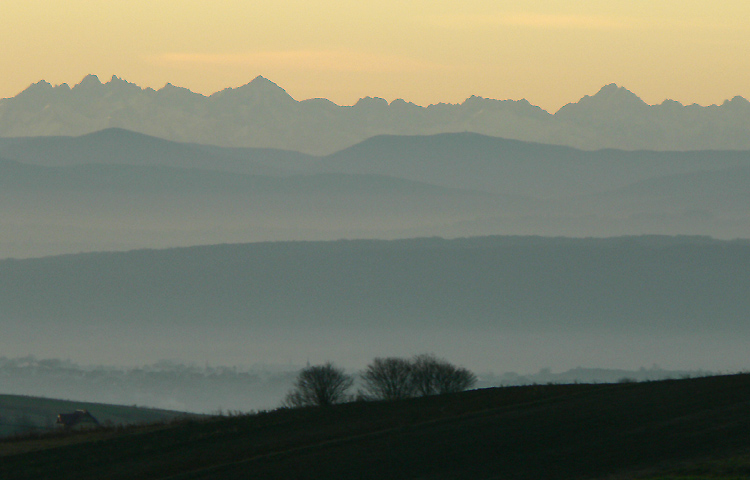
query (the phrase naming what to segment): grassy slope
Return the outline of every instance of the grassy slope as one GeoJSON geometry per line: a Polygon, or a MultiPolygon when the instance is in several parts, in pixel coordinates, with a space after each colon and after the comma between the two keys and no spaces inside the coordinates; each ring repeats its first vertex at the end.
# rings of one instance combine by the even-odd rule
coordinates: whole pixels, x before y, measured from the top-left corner
{"type": "Polygon", "coordinates": [[[136,429],[118,434],[100,432],[78,437],[76,445],[52,446],[67,439],[27,441],[26,448],[39,450],[22,454],[7,454],[14,444],[0,444],[0,478],[151,479],[281,478],[310,479],[360,478],[468,478],[539,479],[596,478],[616,474],[622,478],[669,478],[659,472],[703,478],[735,478],[750,475],[750,464],[741,455],[750,453],[750,374],[634,384],[509,387],[466,392],[462,394],[389,403],[353,403],[330,409],[281,410],[259,415],[186,422],[146,429],[136,429]],[[717,465],[727,465],[725,458],[733,458],[732,468],[722,470],[717,465]],[[76,468],[59,470],[61,462],[76,468]]]}
{"type": "Polygon", "coordinates": [[[146,423],[170,420],[185,415],[180,412],[149,408],[63,400],[15,395],[0,395],[0,437],[26,431],[32,425],[38,429],[44,430],[54,426],[57,415],[61,413],[69,413],[79,409],[87,409],[102,424],[111,424],[116,425],[146,423]]]}

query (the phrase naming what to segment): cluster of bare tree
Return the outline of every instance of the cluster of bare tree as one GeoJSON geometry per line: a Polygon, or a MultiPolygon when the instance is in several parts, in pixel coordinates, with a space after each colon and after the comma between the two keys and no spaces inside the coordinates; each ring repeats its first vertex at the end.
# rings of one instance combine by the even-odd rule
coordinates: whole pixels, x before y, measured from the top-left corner
{"type": "Polygon", "coordinates": [[[293,388],[287,395],[283,404],[290,407],[311,406],[327,406],[337,403],[342,403],[349,400],[348,390],[353,384],[353,377],[347,374],[341,369],[329,362],[323,365],[309,366],[301,370],[296,379],[293,388]]]}
{"type": "Polygon", "coordinates": [[[350,401],[355,398],[360,400],[393,400],[405,398],[459,392],[471,388],[476,382],[477,378],[472,372],[429,354],[422,354],[409,359],[393,357],[375,359],[360,375],[362,386],[354,398],[347,392],[354,384],[355,377],[329,362],[323,365],[309,366],[300,371],[292,389],[285,398],[283,405],[289,407],[314,406],[325,406],[350,401]]]}

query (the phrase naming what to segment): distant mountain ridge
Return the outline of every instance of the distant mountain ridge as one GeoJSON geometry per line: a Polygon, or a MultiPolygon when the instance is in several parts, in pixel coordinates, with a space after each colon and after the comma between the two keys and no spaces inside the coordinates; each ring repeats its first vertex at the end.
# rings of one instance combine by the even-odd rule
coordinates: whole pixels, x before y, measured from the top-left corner
{"type": "Polygon", "coordinates": [[[113,164],[192,168],[248,174],[276,176],[290,174],[284,166],[288,161],[294,164],[308,160],[309,156],[295,152],[264,149],[234,149],[175,142],[119,128],[109,128],[103,130],[75,137],[61,136],[9,138],[0,138],[0,156],[24,163],[48,166],[66,166],[88,164],[113,164]],[[272,162],[264,161],[270,157],[272,162]]]}
{"type": "Polygon", "coordinates": [[[645,179],[689,172],[707,171],[739,167],[750,167],[750,151],[700,151],[678,152],[606,150],[588,151],[563,146],[535,143],[465,132],[440,134],[426,136],[388,135],[373,137],[351,147],[306,164],[314,171],[338,172],[387,175],[452,187],[545,198],[566,195],[576,195],[620,187],[645,179]]]}
{"type": "Polygon", "coordinates": [[[512,139],[570,146],[583,149],[609,148],[663,150],[750,149],[750,102],[739,96],[718,105],[704,107],[667,100],[658,105],[648,105],[635,94],[615,84],[606,85],[596,94],[566,105],[553,115],[525,100],[497,100],[473,96],[458,104],[440,103],[424,107],[399,99],[389,102],[381,98],[365,97],[352,106],[340,106],[325,99],[295,100],[282,88],[261,75],[242,87],[228,88],[207,96],[169,84],[158,90],[143,88],[114,76],[104,84],[95,75],[89,75],[72,88],[66,84],[54,86],[45,81],[36,82],[14,97],[0,100],[0,137],[80,135],[112,127],[123,128],[170,140],[235,147],[275,148],[319,155],[330,154],[374,136],[387,134],[422,135],[455,132],[472,132],[512,139]]]}
{"type": "Polygon", "coordinates": [[[322,158],[284,150],[222,147],[173,142],[115,127],[79,137],[0,138],[0,257],[25,257],[77,252],[276,240],[332,240],[342,238],[403,238],[425,236],[457,237],[492,234],[595,236],[650,233],[705,235],[726,239],[750,237],[750,151],[708,151],[674,152],[607,150],[592,151],[499,138],[473,133],[454,133],[423,136],[381,135],[322,158]]]}
{"type": "Polygon", "coordinates": [[[387,241],[272,242],[69,255],[21,260],[0,260],[0,323],[5,327],[0,346],[7,355],[19,355],[17,341],[32,336],[38,352],[59,356],[75,351],[76,361],[89,361],[121,350],[120,358],[155,361],[168,355],[192,361],[290,363],[304,361],[303,351],[360,365],[366,357],[431,349],[452,358],[470,357],[475,368],[536,369],[542,355],[568,366],[606,365],[613,349],[625,347],[628,357],[645,351],[636,364],[673,362],[691,348],[692,365],[713,369],[746,362],[747,312],[750,307],[750,241],[717,241],[702,237],[647,236],[591,239],[492,236],[448,240],[433,238],[387,241]],[[530,349],[516,352],[509,339],[524,343],[530,349]],[[545,338],[557,346],[546,352],[538,346],[545,338]],[[692,348],[681,342],[691,338],[698,342],[692,348]],[[682,336],[682,341],[659,341],[682,336]]]}

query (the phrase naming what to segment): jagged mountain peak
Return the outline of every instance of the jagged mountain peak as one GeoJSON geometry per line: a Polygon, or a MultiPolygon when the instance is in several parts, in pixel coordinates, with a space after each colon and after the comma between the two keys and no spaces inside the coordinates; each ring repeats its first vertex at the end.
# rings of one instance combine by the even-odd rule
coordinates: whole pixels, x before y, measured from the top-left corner
{"type": "Polygon", "coordinates": [[[78,90],[82,89],[93,88],[98,87],[103,85],[98,76],[93,74],[89,74],[84,77],[81,82],[74,86],[73,88],[78,90]]]}
{"type": "Polygon", "coordinates": [[[685,106],[680,102],[672,99],[671,99],[665,99],[660,105],[661,107],[670,108],[680,108],[685,106]]]}
{"type": "Polygon", "coordinates": [[[271,100],[296,101],[280,86],[264,77],[259,75],[246,84],[236,88],[228,88],[209,96],[215,98],[240,96],[243,98],[271,100]]]}
{"type": "Polygon", "coordinates": [[[595,96],[600,95],[608,96],[610,95],[621,94],[625,93],[626,94],[635,95],[631,91],[624,87],[622,87],[617,84],[613,82],[602,86],[595,96]]]}
{"type": "Polygon", "coordinates": [[[729,100],[725,100],[722,105],[723,106],[742,107],[746,107],[750,105],[750,101],[741,96],[736,96],[729,100]]]}
{"type": "Polygon", "coordinates": [[[388,107],[388,101],[380,97],[375,97],[367,96],[362,98],[361,98],[356,102],[355,107],[388,107]]]}
{"type": "Polygon", "coordinates": [[[423,108],[400,98],[391,102],[374,96],[361,98],[352,108],[336,108],[336,104],[324,99],[296,100],[277,84],[260,75],[241,86],[206,95],[169,84],[157,90],[143,88],[116,75],[103,82],[95,75],[87,75],[76,85],[61,84],[54,86],[45,81],[36,82],[15,97],[0,100],[0,136],[77,135],[112,126],[118,126],[173,140],[241,147],[278,148],[316,154],[329,154],[374,135],[387,133],[426,134],[454,131],[473,131],[514,139],[567,145],[585,149],[608,148],[637,149],[750,149],[747,120],[750,116],[750,102],[740,96],[709,107],[686,105],[670,100],[651,107],[631,91],[614,83],[603,86],[595,93],[565,106],[553,114],[524,100],[502,100],[473,96],[460,103],[438,103],[423,108]],[[718,113],[712,116],[702,115],[706,108],[718,113]]]}
{"type": "Polygon", "coordinates": [[[163,87],[156,91],[159,95],[164,96],[175,98],[175,97],[184,98],[205,98],[205,96],[199,93],[194,92],[188,88],[176,86],[171,83],[166,83],[163,87]]]}
{"type": "Polygon", "coordinates": [[[30,85],[20,93],[19,92],[18,97],[22,97],[39,94],[53,90],[54,87],[48,82],[45,80],[41,80],[37,82],[30,85]]]}
{"type": "Polygon", "coordinates": [[[104,85],[108,93],[123,94],[138,94],[144,91],[141,87],[135,84],[121,78],[115,75],[113,75],[109,81],[104,85]]]}
{"type": "Polygon", "coordinates": [[[261,75],[257,75],[254,79],[250,81],[247,85],[251,85],[255,87],[262,87],[281,88],[277,84],[266,78],[261,75]]]}
{"type": "Polygon", "coordinates": [[[123,77],[119,77],[116,75],[112,75],[111,79],[107,82],[107,84],[112,85],[122,85],[133,86],[137,86],[137,85],[122,78],[123,77]]]}
{"type": "Polygon", "coordinates": [[[391,101],[389,105],[391,108],[404,109],[420,109],[421,107],[412,102],[409,102],[403,99],[399,98],[391,101]]]}
{"type": "Polygon", "coordinates": [[[614,83],[609,84],[604,86],[595,94],[596,95],[583,97],[578,103],[589,103],[595,101],[599,103],[605,102],[608,104],[631,105],[647,105],[643,100],[631,91],[624,87],[621,87],[614,83]]]}
{"type": "Polygon", "coordinates": [[[610,115],[618,115],[625,111],[638,110],[649,105],[631,91],[614,83],[611,83],[604,86],[593,96],[586,95],[577,102],[568,104],[563,107],[554,115],[559,118],[568,118],[603,114],[610,115]]]}

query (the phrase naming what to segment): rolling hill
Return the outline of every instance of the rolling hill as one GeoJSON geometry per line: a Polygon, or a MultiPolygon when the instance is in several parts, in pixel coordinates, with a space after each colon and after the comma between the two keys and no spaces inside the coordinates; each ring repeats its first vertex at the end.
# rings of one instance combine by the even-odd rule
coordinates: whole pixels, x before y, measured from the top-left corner
{"type": "Polygon", "coordinates": [[[750,154],[746,151],[704,151],[670,152],[610,150],[587,151],[552,145],[517,141],[471,133],[452,133],[427,136],[377,136],[308,164],[315,171],[386,175],[452,187],[541,198],[568,196],[608,191],[651,178],[696,172],[750,166],[750,154]]]}
{"type": "Polygon", "coordinates": [[[98,431],[83,436],[0,444],[0,475],[7,479],[171,479],[289,478],[302,479],[419,479],[539,479],[622,478],[645,479],[738,479],[750,474],[747,397],[750,393],[750,379],[745,375],[654,382],[601,385],[553,385],[489,389],[396,402],[352,403],[325,409],[280,410],[256,415],[179,423],[166,427],[126,431],[116,435],[98,431]]]}
{"type": "Polygon", "coordinates": [[[744,365],[744,339],[748,331],[750,248],[747,241],[720,241],[702,237],[644,237],[597,239],[521,237],[484,237],[448,240],[436,238],[390,241],[278,242],[58,256],[36,259],[0,261],[0,319],[4,332],[0,347],[10,355],[37,353],[65,358],[73,350],[79,361],[113,363],[110,358],[128,359],[126,363],[176,358],[232,365],[257,362],[304,363],[307,356],[328,355],[350,365],[361,365],[376,356],[434,351],[480,371],[502,363],[506,370],[548,367],[670,365],[674,368],[724,369],[744,365]]]}
{"type": "MultiPolygon", "coordinates": [[[[58,414],[69,413],[80,409],[89,411],[102,426],[120,426],[172,421],[186,416],[186,413],[168,410],[131,406],[127,406],[26,396],[1,394],[0,399],[0,437],[5,437],[17,434],[40,433],[54,431],[60,427],[55,424],[58,414]]],[[[198,415],[191,414],[194,418],[198,415]]]]}
{"type": "Polygon", "coordinates": [[[282,165],[303,163],[313,157],[291,151],[245,148],[227,148],[170,141],[118,128],[110,128],[77,137],[36,137],[0,138],[0,156],[28,164],[60,167],[64,166],[90,164],[113,164],[162,167],[190,168],[247,174],[277,176],[291,173],[282,165]]]}

